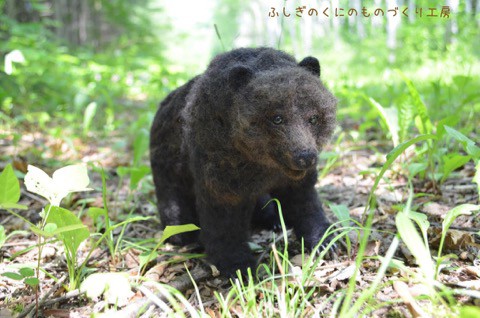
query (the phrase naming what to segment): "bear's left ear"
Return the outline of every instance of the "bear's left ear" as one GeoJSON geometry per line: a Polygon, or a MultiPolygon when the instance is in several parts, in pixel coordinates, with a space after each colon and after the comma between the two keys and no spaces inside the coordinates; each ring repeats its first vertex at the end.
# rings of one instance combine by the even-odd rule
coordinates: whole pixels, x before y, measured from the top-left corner
{"type": "Polygon", "coordinates": [[[238,65],[233,67],[232,67],[229,72],[228,77],[229,85],[235,90],[237,90],[245,86],[246,86],[253,76],[253,70],[248,67],[242,65],[238,65]]]}
{"type": "Polygon", "coordinates": [[[320,64],[317,58],[309,56],[309,57],[304,58],[299,64],[299,66],[304,68],[313,74],[313,75],[320,76],[320,64]]]}

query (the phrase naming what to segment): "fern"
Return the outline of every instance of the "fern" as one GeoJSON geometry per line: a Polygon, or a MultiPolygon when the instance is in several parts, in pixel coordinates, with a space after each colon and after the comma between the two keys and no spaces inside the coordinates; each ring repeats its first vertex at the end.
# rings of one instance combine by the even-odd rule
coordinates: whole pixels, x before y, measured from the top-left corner
{"type": "Polygon", "coordinates": [[[413,105],[416,111],[415,120],[415,124],[417,128],[421,134],[429,134],[433,132],[433,127],[429,117],[427,108],[422,100],[420,95],[410,79],[405,76],[400,70],[396,70],[401,77],[405,83],[409,91],[412,102],[412,107],[413,105]]]}
{"type": "Polygon", "coordinates": [[[409,136],[408,135],[409,129],[411,125],[415,116],[415,110],[408,97],[402,96],[396,105],[398,117],[398,133],[400,142],[403,142],[407,140],[409,136]]]}

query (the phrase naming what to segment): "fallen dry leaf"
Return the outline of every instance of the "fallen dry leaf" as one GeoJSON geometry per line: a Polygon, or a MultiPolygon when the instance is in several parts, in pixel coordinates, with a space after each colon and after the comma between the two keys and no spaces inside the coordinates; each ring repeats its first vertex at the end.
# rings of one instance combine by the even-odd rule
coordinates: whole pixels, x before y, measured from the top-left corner
{"type": "Polygon", "coordinates": [[[333,273],[328,279],[331,281],[335,279],[336,280],[340,280],[338,281],[349,279],[354,274],[355,270],[355,264],[354,264],[347,266],[347,267],[333,273]]]}
{"type": "MultiPolygon", "coordinates": [[[[475,234],[471,232],[452,229],[449,229],[446,234],[444,243],[443,248],[447,250],[464,250],[468,246],[479,246],[475,242],[474,235],[475,234]]],[[[440,228],[433,228],[429,230],[429,233],[433,233],[432,238],[429,243],[433,247],[438,247],[440,243],[442,231],[440,228]]]]}
{"type": "Polygon", "coordinates": [[[402,299],[413,317],[428,317],[418,304],[410,292],[409,288],[407,284],[401,281],[396,281],[392,284],[395,290],[402,299]]]}
{"type": "Polygon", "coordinates": [[[379,250],[381,245],[381,242],[377,240],[373,241],[370,241],[367,245],[365,252],[365,256],[369,256],[369,257],[373,256],[377,256],[379,254],[379,250]]]}
{"type": "Polygon", "coordinates": [[[476,266],[466,266],[465,269],[465,271],[469,274],[473,276],[475,276],[480,278],[480,268],[476,266]]]}
{"type": "Polygon", "coordinates": [[[145,275],[145,279],[146,278],[153,281],[158,282],[163,275],[168,264],[166,263],[158,263],[150,269],[149,269],[145,275]]]}
{"type": "Polygon", "coordinates": [[[439,204],[439,203],[434,202],[430,202],[426,204],[421,208],[421,211],[430,215],[444,217],[446,214],[451,208],[451,207],[439,204]]]}

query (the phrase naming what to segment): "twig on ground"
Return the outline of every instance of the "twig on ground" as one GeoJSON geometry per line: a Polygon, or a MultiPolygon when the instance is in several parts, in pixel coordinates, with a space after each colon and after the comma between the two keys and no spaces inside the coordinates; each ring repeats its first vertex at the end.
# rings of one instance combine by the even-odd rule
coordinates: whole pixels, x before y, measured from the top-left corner
{"type": "Polygon", "coordinates": [[[48,306],[52,305],[56,303],[60,303],[62,302],[78,296],[81,294],[79,290],[77,289],[72,291],[71,291],[60,297],[59,297],[49,300],[44,301],[43,306],[48,306]]]}
{"type": "Polygon", "coordinates": [[[8,247],[25,246],[30,246],[32,245],[32,241],[22,241],[18,242],[5,243],[3,246],[4,248],[8,247]]]}
{"type": "MultiPolygon", "coordinates": [[[[128,305],[123,309],[116,313],[117,318],[124,318],[137,317],[141,314],[143,310],[154,304],[152,300],[148,297],[144,297],[128,305]]],[[[177,278],[176,280],[170,282],[169,285],[174,288],[183,293],[194,285],[187,272],[177,278]]],[[[197,283],[206,279],[212,276],[211,272],[203,266],[198,266],[190,272],[193,279],[197,283]]],[[[156,293],[155,296],[160,300],[164,302],[168,302],[165,296],[160,293],[156,293]]]]}

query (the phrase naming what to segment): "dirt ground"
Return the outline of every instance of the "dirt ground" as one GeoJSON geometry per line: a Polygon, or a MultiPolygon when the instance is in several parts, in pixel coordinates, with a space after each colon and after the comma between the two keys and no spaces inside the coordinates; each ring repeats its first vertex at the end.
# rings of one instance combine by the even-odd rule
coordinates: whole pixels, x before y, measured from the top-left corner
{"type": "MultiPolygon", "coordinates": [[[[48,165],[47,160],[55,160],[60,167],[66,162],[92,162],[104,166],[109,177],[107,188],[112,221],[123,220],[130,210],[139,215],[153,216],[149,221],[130,223],[123,234],[124,241],[135,242],[160,237],[151,178],[144,179],[141,190],[129,192],[127,179],[118,186],[119,177],[115,172],[116,167],[127,165],[130,159],[123,153],[111,148],[112,140],[107,143],[73,141],[77,151],[73,151],[64,141],[45,137],[37,133],[23,135],[18,147],[13,147],[12,141],[4,140],[0,145],[1,152],[7,158],[13,158],[14,168],[25,173],[27,164],[33,164],[43,168],[48,165]],[[32,147],[41,151],[31,152],[32,147]]],[[[53,241],[45,245],[41,262],[44,271],[41,275],[41,287],[38,294],[22,282],[0,276],[0,317],[5,318],[19,315],[34,316],[36,298],[40,303],[40,317],[87,317],[94,312],[103,312],[108,304],[102,297],[90,300],[76,290],[67,292],[62,283],[68,281],[65,258],[61,244],[53,241]]],[[[384,163],[385,155],[371,150],[382,146],[353,145],[345,142],[338,149],[345,149],[336,164],[318,184],[318,189],[330,220],[336,220],[328,204],[346,205],[353,219],[363,221],[368,196],[379,168],[384,163]]],[[[152,262],[146,275],[154,281],[165,283],[178,288],[194,306],[199,306],[194,288],[185,270],[187,266],[196,281],[207,315],[217,317],[219,305],[214,292],[226,292],[231,286],[229,282],[221,278],[201,259],[186,259],[176,252],[193,252],[185,248],[181,249],[167,244],[154,262],[152,262]]],[[[376,205],[373,229],[366,252],[367,257],[357,280],[358,291],[367,288],[373,279],[381,261],[373,256],[384,255],[396,231],[395,215],[408,196],[407,180],[401,172],[401,167],[398,163],[390,169],[376,192],[376,205]]],[[[471,182],[474,171],[473,164],[468,164],[439,187],[427,181],[415,181],[414,188],[415,197],[411,208],[428,216],[430,248],[433,254],[438,246],[443,217],[451,208],[464,203],[479,204],[476,185],[471,182]]],[[[444,254],[451,253],[456,256],[441,272],[439,279],[444,285],[480,291],[480,264],[479,239],[480,221],[478,215],[462,215],[455,221],[448,234],[444,254]]],[[[36,237],[22,220],[6,211],[0,211],[0,224],[4,226],[7,234],[18,231],[0,250],[0,273],[24,266],[35,268],[38,258],[36,237]]],[[[343,243],[339,245],[331,259],[321,261],[315,273],[317,289],[315,298],[320,302],[334,292],[346,288],[355,259],[357,237],[353,231],[350,236],[354,246],[349,257],[343,243]]],[[[93,272],[126,272],[132,277],[138,274],[140,249],[134,244],[125,244],[114,263],[104,245],[92,252],[88,266],[93,272]]],[[[98,173],[90,174],[91,186],[95,191],[73,195],[65,202],[73,212],[90,207],[102,207],[101,179],[98,173]]],[[[404,286],[412,296],[421,293],[421,285],[406,283],[399,285],[386,283],[402,275],[402,271],[388,271],[384,280],[386,284],[376,296],[380,300],[404,299],[404,286]]],[[[40,220],[39,213],[47,201],[26,191],[22,183],[21,203],[29,208],[20,214],[34,223],[40,220]]],[[[258,257],[266,262],[274,238],[282,235],[263,230],[254,232],[251,240],[259,247],[258,257]]],[[[407,317],[415,316],[415,310],[405,302],[375,310],[375,316],[384,316],[395,312],[407,317]]],[[[143,288],[135,288],[120,308],[124,314],[147,300],[143,288]]],[[[401,244],[394,257],[414,270],[417,266],[413,257],[407,248],[401,244]]],[[[293,266],[299,266],[299,245],[295,242],[293,233],[289,232],[289,249],[293,266]]],[[[82,244],[79,253],[79,262],[86,257],[92,244],[82,244]]],[[[456,299],[462,303],[480,305],[474,298],[463,296],[456,299]]],[[[161,315],[161,308],[152,306],[144,316],[161,315]]],[[[92,227],[91,220],[84,213],[83,222],[92,227]]],[[[0,170],[9,162],[0,162],[0,170]]],[[[117,237],[122,233],[118,231],[113,234],[117,237]]]]}

